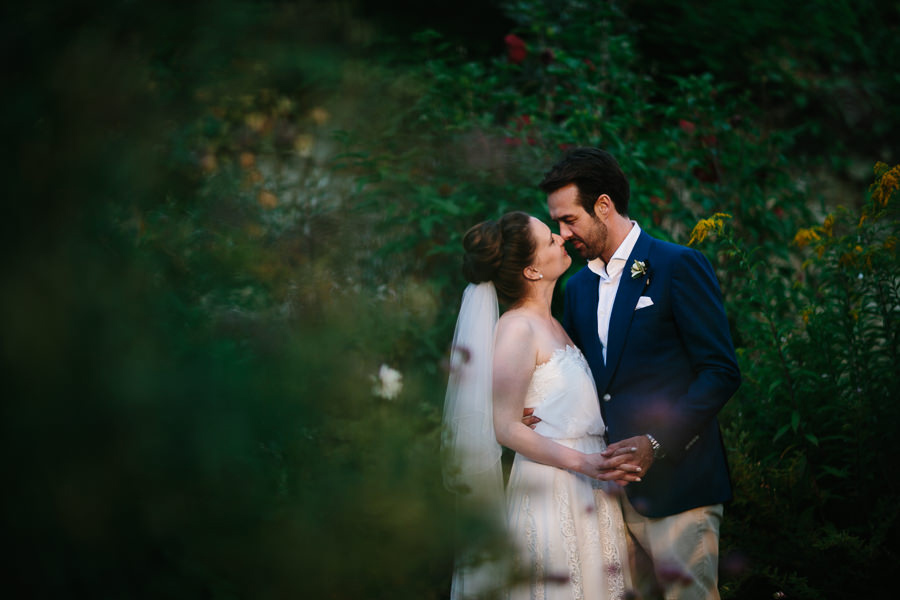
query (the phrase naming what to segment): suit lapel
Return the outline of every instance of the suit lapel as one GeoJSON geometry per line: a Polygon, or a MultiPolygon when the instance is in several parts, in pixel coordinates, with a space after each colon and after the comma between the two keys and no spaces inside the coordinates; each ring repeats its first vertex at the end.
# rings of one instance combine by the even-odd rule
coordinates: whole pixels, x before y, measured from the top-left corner
{"type": "Polygon", "coordinates": [[[599,276],[592,272],[585,283],[584,297],[586,301],[581,304],[583,314],[579,316],[578,322],[586,324],[580,331],[583,354],[588,357],[597,356],[600,364],[591,365],[592,370],[602,369],[602,345],[599,338],[598,332],[597,309],[599,298],[599,276]]]}
{"type": "MultiPolygon", "coordinates": [[[[637,302],[648,282],[648,276],[632,279],[631,274],[631,268],[635,260],[647,260],[652,240],[650,236],[642,231],[622,272],[610,317],[610,323],[607,337],[608,343],[606,357],[606,364],[598,383],[598,392],[601,396],[606,390],[618,365],[623,347],[631,324],[637,302]]],[[[596,313],[593,319],[596,326],[596,313]]]]}

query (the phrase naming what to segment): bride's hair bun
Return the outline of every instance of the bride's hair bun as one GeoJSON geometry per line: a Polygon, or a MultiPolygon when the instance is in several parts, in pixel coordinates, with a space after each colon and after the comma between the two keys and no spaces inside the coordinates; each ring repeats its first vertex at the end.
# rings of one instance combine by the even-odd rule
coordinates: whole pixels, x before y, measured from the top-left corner
{"type": "Polygon", "coordinates": [[[470,283],[479,283],[492,280],[500,266],[503,258],[502,241],[502,233],[498,221],[485,221],[471,228],[465,235],[463,241],[465,252],[463,264],[463,274],[470,283]]]}
{"type": "Polygon", "coordinates": [[[507,304],[513,304],[521,298],[525,289],[524,269],[533,262],[535,247],[530,228],[530,216],[522,212],[505,213],[498,221],[486,221],[478,224],[469,229],[462,240],[465,253],[463,264],[463,274],[470,283],[477,283],[492,281],[495,285],[499,298],[507,304]]]}

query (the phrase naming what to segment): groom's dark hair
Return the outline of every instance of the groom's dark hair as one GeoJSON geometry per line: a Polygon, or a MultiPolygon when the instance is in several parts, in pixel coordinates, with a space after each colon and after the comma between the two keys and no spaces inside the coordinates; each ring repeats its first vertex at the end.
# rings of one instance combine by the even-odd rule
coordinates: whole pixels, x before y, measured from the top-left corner
{"type": "Polygon", "coordinates": [[[589,215],[594,215],[594,206],[598,197],[604,193],[609,196],[619,214],[627,217],[630,194],[630,186],[616,159],[609,153],[601,149],[589,147],[579,147],[571,150],[545,174],[539,186],[547,195],[573,183],[577,186],[579,202],[589,215]]]}

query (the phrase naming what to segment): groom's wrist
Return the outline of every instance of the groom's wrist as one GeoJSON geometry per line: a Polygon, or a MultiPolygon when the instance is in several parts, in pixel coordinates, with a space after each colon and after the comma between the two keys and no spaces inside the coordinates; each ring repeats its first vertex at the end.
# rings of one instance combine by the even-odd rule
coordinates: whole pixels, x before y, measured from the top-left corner
{"type": "Polygon", "coordinates": [[[660,444],[651,434],[648,433],[644,435],[649,440],[651,447],[653,453],[654,459],[659,459],[665,457],[665,452],[662,448],[660,444]]]}

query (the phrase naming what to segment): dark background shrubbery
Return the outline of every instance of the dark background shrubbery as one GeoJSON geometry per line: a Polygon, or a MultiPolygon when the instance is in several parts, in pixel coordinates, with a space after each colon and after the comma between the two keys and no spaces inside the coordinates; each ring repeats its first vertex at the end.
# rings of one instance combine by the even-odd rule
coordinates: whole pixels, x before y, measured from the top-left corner
{"type": "Polygon", "coordinates": [[[884,596],[898,558],[897,415],[898,292],[896,107],[899,9],[890,2],[743,3],[526,1],[425,6],[412,2],[258,2],[138,3],[107,0],[90,3],[40,2],[4,8],[5,111],[7,212],[2,222],[3,371],[6,385],[1,446],[6,457],[5,532],[13,555],[8,586],[33,596],[435,598],[447,596],[455,538],[484,531],[477,514],[452,519],[454,499],[442,491],[438,446],[445,356],[462,287],[459,240],[467,226],[513,208],[547,216],[536,180],[567,146],[593,144],[611,149],[633,181],[632,216],[654,235],[700,247],[717,267],[746,382],[722,415],[737,493],[722,530],[724,598],[884,596]],[[382,363],[403,373],[403,392],[391,399],[375,392],[382,363]]]}

